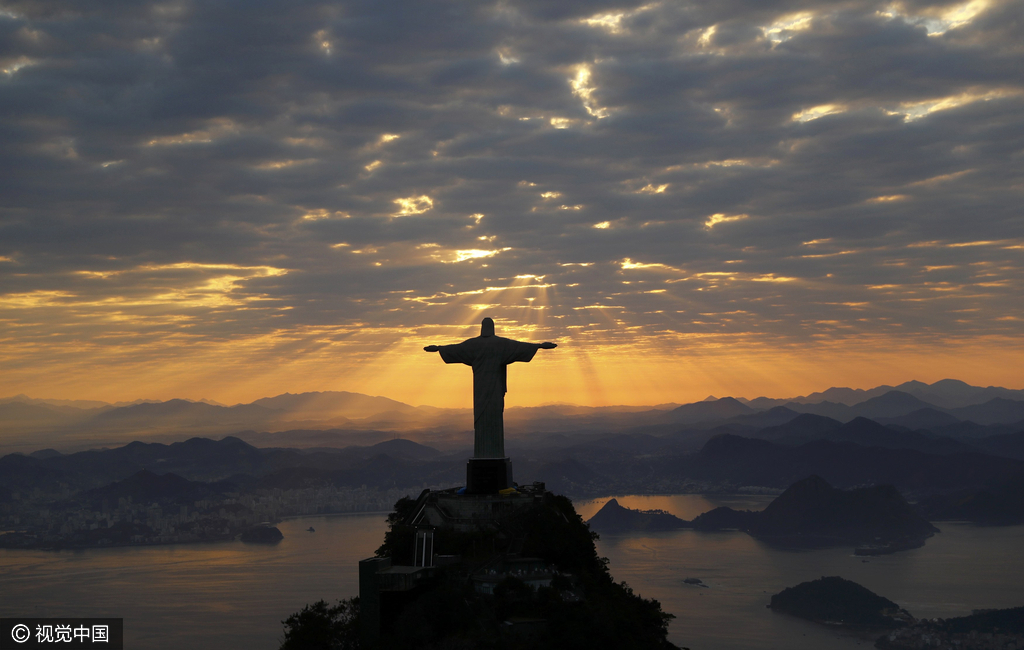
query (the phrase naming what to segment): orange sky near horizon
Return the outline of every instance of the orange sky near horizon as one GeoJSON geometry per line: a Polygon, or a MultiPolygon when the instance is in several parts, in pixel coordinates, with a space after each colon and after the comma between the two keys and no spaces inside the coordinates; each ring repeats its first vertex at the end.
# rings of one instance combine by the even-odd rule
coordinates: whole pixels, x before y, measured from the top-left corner
{"type": "MultiPolygon", "coordinates": [[[[531,363],[510,365],[507,407],[562,403],[594,406],[687,403],[713,396],[788,398],[839,386],[864,389],[916,380],[930,383],[951,377],[975,385],[1023,389],[1024,346],[971,344],[927,350],[893,344],[884,352],[867,345],[818,346],[807,349],[691,349],[675,355],[628,345],[603,345],[552,336],[559,348],[540,351],[531,363]]],[[[0,398],[22,393],[34,398],[96,400],[110,402],[144,399],[208,399],[230,405],[284,393],[336,390],[384,396],[414,405],[460,408],[472,407],[472,370],[464,365],[445,365],[437,354],[424,352],[421,344],[458,342],[458,338],[405,339],[378,351],[365,341],[362,358],[351,360],[352,349],[360,344],[347,344],[333,355],[323,352],[262,364],[257,355],[239,356],[237,344],[223,350],[180,350],[177,358],[160,364],[122,359],[108,366],[94,364],[87,374],[54,368],[52,373],[5,373],[0,380],[0,398]]]]}

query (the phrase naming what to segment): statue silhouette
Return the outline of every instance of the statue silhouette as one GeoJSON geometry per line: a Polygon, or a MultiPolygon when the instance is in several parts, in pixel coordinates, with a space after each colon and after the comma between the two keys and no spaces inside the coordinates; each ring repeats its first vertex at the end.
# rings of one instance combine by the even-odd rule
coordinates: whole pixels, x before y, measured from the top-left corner
{"type": "Polygon", "coordinates": [[[474,459],[499,459],[505,457],[503,423],[504,396],[507,391],[507,365],[516,362],[530,362],[538,349],[552,349],[558,346],[552,342],[528,343],[495,336],[494,322],[490,317],[482,320],[480,336],[456,344],[439,346],[431,345],[423,349],[429,352],[438,352],[446,364],[462,363],[473,367],[474,386],[474,459]]]}

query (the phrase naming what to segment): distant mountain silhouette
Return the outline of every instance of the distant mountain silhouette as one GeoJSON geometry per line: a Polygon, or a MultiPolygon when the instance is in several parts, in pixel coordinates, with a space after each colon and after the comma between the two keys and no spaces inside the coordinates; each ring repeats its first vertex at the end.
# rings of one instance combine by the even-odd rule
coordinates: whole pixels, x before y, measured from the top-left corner
{"type": "Polygon", "coordinates": [[[861,446],[897,449],[913,449],[929,453],[943,454],[975,451],[979,448],[946,437],[927,435],[900,427],[885,426],[873,420],[859,417],[844,424],[832,419],[810,414],[803,414],[787,423],[758,431],[749,437],[774,441],[785,445],[795,446],[818,440],[827,440],[837,442],[852,442],[861,446]]]}
{"type": "Polygon", "coordinates": [[[35,399],[23,394],[20,394],[13,397],[5,398],[0,398],[0,403],[19,402],[28,404],[32,404],[55,407],[69,407],[78,410],[89,410],[112,406],[106,402],[91,400],[71,400],[49,399],[35,399]]]}
{"type": "Polygon", "coordinates": [[[1015,390],[992,386],[984,387],[973,386],[959,380],[949,379],[944,379],[928,385],[917,382],[908,382],[895,387],[898,390],[909,393],[922,400],[944,408],[955,408],[985,403],[994,398],[1001,398],[1020,401],[1024,399],[1024,390],[1015,390]]]}
{"type": "Polygon", "coordinates": [[[308,487],[312,485],[333,485],[341,487],[371,486],[375,488],[418,487],[427,484],[457,483],[465,478],[465,459],[446,459],[437,450],[406,440],[390,440],[374,447],[354,447],[316,451],[304,451],[274,448],[258,449],[235,437],[227,437],[221,440],[198,438],[171,444],[134,442],[119,448],[37,458],[11,454],[0,458],[0,485],[20,489],[38,487],[48,492],[61,492],[61,484],[76,489],[91,489],[125,479],[143,470],[159,475],[176,474],[192,481],[225,482],[224,489],[230,489],[229,483],[265,483],[264,487],[308,487]]]}
{"type": "Polygon", "coordinates": [[[802,544],[815,544],[832,540],[857,543],[885,543],[896,539],[929,537],[938,530],[914,511],[893,485],[881,485],[844,491],[833,487],[819,476],[813,475],[792,485],[761,512],[751,528],[752,533],[763,538],[774,538],[802,544]]]}
{"type": "Polygon", "coordinates": [[[868,390],[839,387],[832,387],[824,391],[812,393],[803,397],[794,398],[793,401],[804,403],[813,403],[830,402],[850,406],[884,394],[895,389],[891,386],[883,385],[868,390]]]}
{"type": "Polygon", "coordinates": [[[1024,425],[1019,432],[1013,433],[1001,434],[983,438],[974,442],[977,447],[989,453],[1010,458],[1024,460],[1024,425]]]}
{"type": "Polygon", "coordinates": [[[330,448],[339,449],[355,446],[368,446],[392,439],[395,434],[389,431],[371,429],[367,430],[354,430],[338,428],[322,429],[303,428],[280,431],[255,431],[251,430],[241,431],[234,434],[245,441],[258,447],[315,448],[330,448]]]}
{"type": "Polygon", "coordinates": [[[144,469],[121,481],[118,481],[106,486],[86,491],[79,495],[79,500],[97,504],[105,500],[116,505],[119,498],[131,498],[134,503],[142,503],[195,500],[210,494],[212,491],[206,483],[193,482],[171,473],[160,475],[144,469]]]}
{"type": "MultiPolygon", "coordinates": [[[[511,443],[518,482],[543,481],[556,490],[578,497],[647,492],[679,492],[756,486],[784,488],[814,473],[837,487],[890,483],[919,495],[938,493],[968,495],[999,486],[1024,473],[1021,448],[1024,426],[1009,435],[971,438],[961,442],[858,418],[846,424],[811,414],[802,414],[783,424],[752,431],[744,436],[704,429],[705,424],[673,425],[671,434],[539,434],[530,445],[520,439],[511,443]]],[[[323,486],[416,489],[426,485],[462,485],[469,448],[453,453],[381,432],[366,431],[365,444],[340,446],[348,437],[335,438],[331,431],[296,431],[253,436],[275,447],[258,448],[233,435],[220,440],[198,437],[172,444],[136,442],[120,447],[67,454],[43,450],[30,456],[11,454],[0,457],[0,497],[37,488],[51,498],[108,485],[144,470],[157,474],[175,474],[191,481],[232,481],[239,485],[286,488],[323,486]],[[323,448],[295,449],[289,443],[300,438],[307,445],[323,448]]],[[[471,440],[469,431],[444,434],[471,440]]]]}
{"type": "Polygon", "coordinates": [[[577,492],[576,486],[591,484],[601,478],[593,471],[575,459],[565,459],[558,461],[546,463],[540,466],[536,473],[537,479],[543,481],[549,490],[558,493],[573,493],[577,492]]]}
{"type": "MultiPolygon", "coordinates": [[[[971,430],[993,425],[1021,422],[1024,427],[1024,402],[997,398],[982,404],[953,409],[942,409],[928,405],[914,396],[898,391],[891,391],[850,407],[834,403],[804,404],[789,402],[786,407],[843,422],[852,423],[858,418],[871,420],[878,424],[893,425],[893,430],[904,429],[933,431],[941,435],[968,438],[986,434],[983,430],[975,432],[971,430]]],[[[790,442],[821,438],[839,440],[848,439],[859,443],[895,447],[904,447],[946,453],[970,448],[945,441],[937,446],[918,436],[887,436],[874,426],[861,421],[857,426],[865,430],[860,436],[850,435],[848,430],[838,434],[821,432],[801,431],[787,432],[785,426],[753,436],[790,442]],[[870,427],[876,433],[870,441],[863,436],[870,427]]],[[[794,419],[795,427],[806,421],[794,419]]],[[[820,423],[827,429],[828,424],[820,423]]]]}
{"type": "MultiPolygon", "coordinates": [[[[388,398],[338,391],[281,394],[230,407],[208,402],[178,399],[111,404],[88,401],[34,399],[21,395],[0,400],[0,451],[26,451],[48,447],[64,452],[141,438],[179,439],[188,436],[237,435],[260,445],[321,447],[375,444],[395,435],[449,447],[471,427],[471,410],[413,406],[388,398]]],[[[537,407],[511,407],[504,412],[509,438],[554,440],[556,434],[582,435],[643,434],[673,438],[673,444],[699,448],[713,432],[751,435],[763,428],[782,425],[807,412],[846,423],[863,416],[900,429],[922,430],[964,441],[1012,431],[1012,425],[1024,421],[1024,391],[993,387],[976,387],[950,378],[930,385],[917,381],[865,390],[835,387],[825,391],[791,399],[722,397],[684,405],[586,407],[567,404],[549,404],[537,407]]]]}
{"type": "Polygon", "coordinates": [[[214,424],[256,421],[260,422],[272,419],[279,414],[273,410],[256,405],[240,405],[232,407],[215,406],[207,403],[175,399],[163,402],[144,403],[107,410],[95,416],[94,420],[103,422],[146,421],[163,425],[180,422],[214,424]]]}
{"type": "Polygon", "coordinates": [[[758,513],[747,510],[739,511],[723,506],[701,514],[692,521],[693,528],[704,531],[725,530],[749,530],[756,520],[758,513]]]}
{"type": "Polygon", "coordinates": [[[970,521],[981,525],[1015,525],[1024,523],[1024,475],[991,487],[975,490],[966,490],[930,496],[920,499],[916,505],[918,512],[932,520],[970,521]]]}
{"type": "Polygon", "coordinates": [[[714,420],[721,420],[737,416],[753,414],[755,410],[730,397],[726,397],[712,401],[705,401],[684,405],[674,409],[668,413],[666,417],[673,422],[680,423],[696,423],[714,420]]]}
{"type": "Polygon", "coordinates": [[[594,531],[612,533],[616,532],[672,530],[691,527],[691,523],[661,510],[638,510],[622,507],[615,498],[611,499],[587,522],[594,531]]]}
{"type": "Polygon", "coordinates": [[[33,427],[44,426],[56,426],[66,424],[75,420],[74,416],[61,409],[42,404],[31,404],[19,402],[0,403],[0,430],[8,428],[29,426],[33,427]]]}
{"type": "Polygon", "coordinates": [[[195,438],[169,445],[136,441],[122,447],[38,458],[11,454],[0,457],[0,483],[16,487],[37,487],[49,491],[57,491],[56,486],[63,483],[74,489],[89,489],[124,479],[144,469],[160,474],[173,473],[186,476],[193,480],[216,480],[240,473],[258,475],[267,472],[277,463],[302,461],[297,453],[272,450],[260,450],[236,438],[228,437],[218,441],[202,438],[195,438]]]}
{"type": "MultiPolygon", "coordinates": [[[[329,486],[350,488],[364,486],[380,489],[420,487],[425,484],[430,485],[442,484],[459,485],[465,481],[465,461],[411,462],[384,454],[377,454],[354,463],[350,462],[320,462],[314,465],[292,465],[271,472],[259,478],[255,486],[264,489],[300,489],[329,486]]],[[[331,455],[320,460],[335,460],[331,455]]]]}
{"type": "Polygon", "coordinates": [[[969,420],[981,424],[1014,423],[1024,421],[1024,401],[1019,401],[998,397],[981,404],[950,409],[949,413],[961,420],[969,420]]]}
{"type": "Polygon", "coordinates": [[[882,424],[902,426],[912,430],[925,429],[931,429],[955,424],[961,421],[948,413],[940,411],[933,407],[926,407],[900,416],[871,418],[882,424]]]}
{"type": "Polygon", "coordinates": [[[786,407],[799,413],[808,413],[828,418],[842,422],[847,422],[857,417],[856,412],[851,407],[844,404],[830,401],[825,401],[814,403],[802,403],[791,401],[786,403],[786,407]]]}
{"type": "Polygon", "coordinates": [[[171,472],[188,474],[196,479],[213,480],[238,473],[259,473],[265,470],[271,452],[265,453],[237,438],[231,436],[218,440],[196,437],[182,442],[169,444],[135,442],[108,452],[92,451],[69,455],[52,461],[53,466],[104,469],[119,469],[123,472],[132,467],[145,468],[164,473],[171,472]]]}
{"type": "Polygon", "coordinates": [[[931,426],[928,431],[936,435],[940,435],[971,443],[978,440],[993,436],[1012,433],[1024,429],[1024,421],[1015,423],[983,425],[967,420],[944,425],[931,426]]]}
{"type": "Polygon", "coordinates": [[[100,480],[90,481],[74,472],[63,471],[48,464],[52,459],[41,459],[19,454],[8,454],[0,458],[0,488],[6,488],[11,491],[38,488],[46,493],[59,494],[67,487],[78,489],[85,486],[94,486],[106,481],[100,480]]]}
{"type": "Polygon", "coordinates": [[[818,476],[812,475],[791,485],[761,512],[737,511],[722,507],[696,517],[693,524],[697,529],[740,528],[761,539],[786,546],[809,547],[869,544],[876,547],[891,546],[894,551],[922,545],[937,529],[915,512],[891,484],[848,490],[837,489],[818,476]]]}
{"type": "Polygon", "coordinates": [[[762,397],[744,402],[755,408],[768,408],[791,401],[799,403],[812,404],[824,402],[852,406],[883,395],[888,392],[895,391],[909,394],[930,405],[941,408],[955,408],[983,403],[997,397],[1020,401],[1024,400],[1024,391],[991,386],[987,387],[972,386],[960,380],[944,379],[929,385],[919,381],[909,381],[895,386],[883,385],[865,390],[840,387],[834,387],[827,390],[785,400],[780,400],[762,397]]]}
{"type": "Polygon", "coordinates": [[[923,409],[935,409],[935,405],[923,401],[908,393],[892,389],[851,405],[826,400],[821,402],[805,403],[794,401],[787,403],[786,407],[801,413],[811,413],[831,418],[843,422],[847,422],[857,417],[865,417],[870,419],[899,417],[923,409]]]}
{"type": "MultiPolygon", "coordinates": [[[[543,480],[558,492],[587,497],[635,491],[703,490],[753,485],[782,488],[815,472],[838,487],[884,482],[921,493],[986,489],[1020,470],[1024,454],[1017,433],[1024,430],[1024,401],[1009,398],[1020,391],[973,387],[951,380],[928,385],[918,381],[863,391],[836,389],[819,394],[858,400],[851,406],[837,402],[806,403],[722,398],[679,406],[594,408],[562,404],[507,409],[508,448],[515,450],[516,480],[543,480]],[[921,406],[927,399],[963,399],[1000,393],[983,403],[957,407],[921,406]]],[[[471,442],[472,410],[414,407],[392,400],[350,392],[284,394],[231,408],[181,399],[88,409],[27,398],[0,400],[0,449],[34,451],[33,457],[0,458],[0,489],[40,488],[49,494],[101,487],[145,469],[157,474],[173,473],[193,481],[218,481],[241,475],[282,485],[301,485],[310,481],[347,486],[409,487],[463,482],[465,455],[471,442]],[[128,435],[145,440],[193,438],[174,444],[139,442],[117,447],[128,435]],[[75,453],[91,440],[114,449],[75,453]]]]}
{"type": "Polygon", "coordinates": [[[894,430],[870,419],[859,417],[843,425],[828,436],[830,440],[854,442],[859,445],[871,447],[881,447],[893,449],[913,449],[929,453],[955,453],[975,450],[968,445],[946,438],[932,438],[916,432],[894,430]]]}
{"type": "Polygon", "coordinates": [[[53,449],[46,449],[38,450],[28,455],[38,459],[43,459],[55,457],[62,456],[61,452],[53,449]]]}
{"type": "Polygon", "coordinates": [[[872,419],[882,417],[898,417],[921,409],[930,408],[934,406],[915,397],[909,393],[893,390],[879,396],[868,399],[852,406],[852,410],[859,416],[872,419]]]}
{"type": "Polygon", "coordinates": [[[767,410],[776,406],[782,406],[793,400],[785,399],[762,397],[764,396],[753,399],[749,399],[742,397],[735,398],[742,403],[756,410],[767,410]]]}
{"type": "Polygon", "coordinates": [[[391,410],[373,414],[361,420],[367,425],[378,426],[387,429],[400,429],[404,427],[413,428],[423,421],[423,414],[416,411],[410,412],[395,410],[391,410]]]}
{"type": "Polygon", "coordinates": [[[729,424],[738,424],[759,429],[772,426],[784,424],[794,420],[802,414],[784,406],[775,406],[766,411],[740,415],[732,417],[725,422],[729,424]]]}
{"type": "Polygon", "coordinates": [[[783,424],[764,428],[757,432],[754,437],[766,440],[781,442],[788,444],[800,444],[818,439],[825,439],[842,426],[842,422],[831,418],[810,413],[804,413],[783,424]]]}
{"type": "Polygon", "coordinates": [[[892,484],[903,490],[924,491],[948,490],[994,485],[1024,473],[1024,462],[1012,459],[971,452],[945,455],[931,454],[909,449],[886,449],[878,447],[866,447],[852,443],[820,440],[792,447],[766,441],[725,434],[713,437],[698,453],[674,461],[664,467],[663,472],[699,481],[726,482],[736,485],[754,485],[783,488],[811,474],[817,474],[833,485],[844,487],[869,484],[892,484]]]}
{"type": "Polygon", "coordinates": [[[256,400],[250,404],[289,414],[293,416],[301,416],[313,419],[340,416],[352,419],[365,418],[388,412],[411,414],[419,414],[415,407],[388,398],[341,391],[327,391],[323,392],[311,392],[296,394],[286,393],[276,396],[256,400]]]}
{"type": "Polygon", "coordinates": [[[422,460],[435,458],[441,454],[439,450],[409,440],[401,439],[392,439],[364,448],[363,454],[370,457],[380,454],[385,454],[392,457],[422,460]]]}

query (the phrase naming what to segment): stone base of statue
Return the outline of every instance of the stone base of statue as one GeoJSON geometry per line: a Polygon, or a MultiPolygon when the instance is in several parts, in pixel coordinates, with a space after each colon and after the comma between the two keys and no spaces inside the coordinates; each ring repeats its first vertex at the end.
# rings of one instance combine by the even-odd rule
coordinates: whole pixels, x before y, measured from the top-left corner
{"type": "Polygon", "coordinates": [[[494,494],[504,489],[512,487],[513,478],[510,458],[470,458],[467,465],[467,475],[466,492],[470,494],[494,494]]]}

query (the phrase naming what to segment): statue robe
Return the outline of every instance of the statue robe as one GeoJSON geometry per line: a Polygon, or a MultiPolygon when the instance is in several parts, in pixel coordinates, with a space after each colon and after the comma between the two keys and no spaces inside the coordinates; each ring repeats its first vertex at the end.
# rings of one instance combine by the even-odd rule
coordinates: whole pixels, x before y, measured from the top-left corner
{"type": "Polygon", "coordinates": [[[505,458],[503,423],[504,396],[507,391],[507,365],[514,362],[529,362],[540,348],[540,344],[521,342],[497,336],[479,336],[458,344],[439,346],[440,356],[446,364],[461,363],[473,367],[474,385],[474,458],[505,458]]]}

